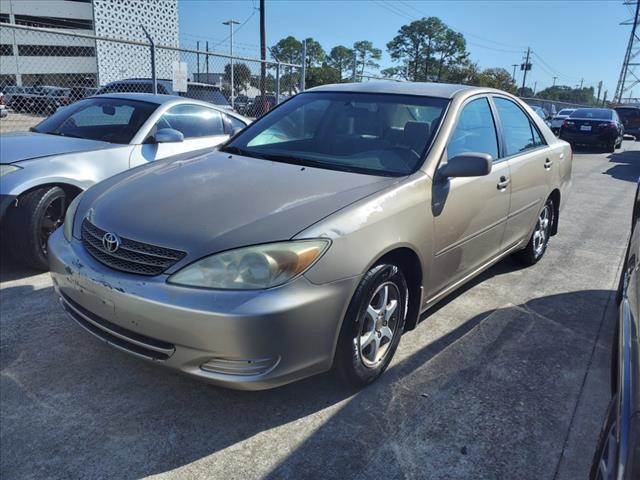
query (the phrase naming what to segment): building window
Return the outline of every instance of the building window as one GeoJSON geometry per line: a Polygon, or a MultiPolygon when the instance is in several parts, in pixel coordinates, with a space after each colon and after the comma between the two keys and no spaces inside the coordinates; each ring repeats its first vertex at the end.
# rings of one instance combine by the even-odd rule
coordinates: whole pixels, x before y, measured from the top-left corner
{"type": "Polygon", "coordinates": [[[0,56],[12,56],[13,54],[13,49],[11,44],[0,44],[0,56]]]}
{"type": "Polygon", "coordinates": [[[93,20],[63,18],[55,17],[47,17],[24,15],[15,15],[15,23],[19,25],[31,26],[35,27],[54,28],[76,29],[93,30],[93,20]]]}
{"type": "Polygon", "coordinates": [[[18,45],[18,54],[21,56],[39,56],[62,57],[93,57],[96,55],[95,51],[95,47],[77,46],[40,45],[18,45]]]}

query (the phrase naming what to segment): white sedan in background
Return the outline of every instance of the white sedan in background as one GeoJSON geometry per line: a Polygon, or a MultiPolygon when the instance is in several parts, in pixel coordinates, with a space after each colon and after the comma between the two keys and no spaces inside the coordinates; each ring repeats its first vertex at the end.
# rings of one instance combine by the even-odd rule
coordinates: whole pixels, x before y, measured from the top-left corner
{"type": "Polygon", "coordinates": [[[128,169],[170,156],[208,150],[218,145],[251,122],[235,113],[202,101],[175,96],[138,93],[113,93],[86,98],[61,109],[27,132],[15,132],[0,135],[0,220],[5,239],[9,239],[8,248],[20,262],[39,269],[47,269],[47,240],[49,235],[62,224],[68,205],[82,191],[98,182],[128,169]]]}
{"type": "Polygon", "coordinates": [[[561,109],[551,120],[550,129],[557,135],[559,131],[563,124],[564,120],[568,118],[576,109],[561,109]]]}

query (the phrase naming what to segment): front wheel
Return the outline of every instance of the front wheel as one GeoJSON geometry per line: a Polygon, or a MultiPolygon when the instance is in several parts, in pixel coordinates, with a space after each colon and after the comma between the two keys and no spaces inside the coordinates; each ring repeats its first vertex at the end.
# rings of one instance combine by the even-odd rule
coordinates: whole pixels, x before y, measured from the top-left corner
{"type": "Polygon", "coordinates": [[[45,187],[27,193],[19,198],[17,206],[9,210],[8,219],[10,234],[10,249],[16,259],[27,266],[40,270],[48,270],[47,249],[48,236],[63,223],[68,204],[66,192],[59,187],[45,187]]]}
{"type": "Polygon", "coordinates": [[[538,216],[534,230],[526,247],[515,255],[518,260],[527,265],[532,265],[538,262],[543,256],[547,248],[553,224],[555,220],[555,211],[553,201],[548,199],[538,216]]]}
{"type": "Polygon", "coordinates": [[[344,381],[351,386],[359,388],[371,383],[381,375],[389,364],[396,350],[403,332],[406,315],[408,298],[408,289],[405,277],[397,265],[384,263],[374,267],[364,275],[351,301],[340,332],[334,363],[334,368],[344,381]]]}

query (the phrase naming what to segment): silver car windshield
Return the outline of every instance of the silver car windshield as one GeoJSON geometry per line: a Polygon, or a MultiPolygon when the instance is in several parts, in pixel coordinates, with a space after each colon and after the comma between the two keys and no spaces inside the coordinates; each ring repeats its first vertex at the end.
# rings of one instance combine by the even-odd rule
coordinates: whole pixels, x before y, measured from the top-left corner
{"type": "Polygon", "coordinates": [[[104,141],[112,143],[125,144],[129,143],[133,137],[148,118],[158,108],[157,104],[134,100],[111,98],[89,98],[77,102],[58,111],[32,129],[34,132],[56,135],[104,141]]]}
{"type": "Polygon", "coordinates": [[[221,149],[226,152],[270,160],[323,168],[390,176],[408,175],[419,168],[431,144],[448,103],[448,99],[394,94],[335,93],[309,92],[298,95],[256,121],[221,149]]]}

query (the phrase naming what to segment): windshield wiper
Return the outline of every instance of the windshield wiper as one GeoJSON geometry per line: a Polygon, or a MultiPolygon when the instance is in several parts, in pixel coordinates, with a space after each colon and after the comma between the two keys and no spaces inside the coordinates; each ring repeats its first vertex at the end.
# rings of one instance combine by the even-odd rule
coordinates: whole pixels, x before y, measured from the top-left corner
{"type": "MultiPolygon", "coordinates": [[[[221,147],[219,151],[227,153],[240,155],[247,156],[255,156],[254,153],[236,146],[224,146],[226,147],[221,147]]],[[[261,156],[258,158],[262,158],[261,156]]]]}
{"type": "Polygon", "coordinates": [[[290,155],[279,154],[263,153],[261,158],[274,161],[304,166],[326,169],[330,169],[354,173],[361,173],[359,169],[345,165],[320,161],[306,158],[292,156],[290,155]]]}

